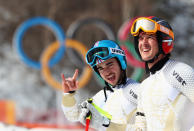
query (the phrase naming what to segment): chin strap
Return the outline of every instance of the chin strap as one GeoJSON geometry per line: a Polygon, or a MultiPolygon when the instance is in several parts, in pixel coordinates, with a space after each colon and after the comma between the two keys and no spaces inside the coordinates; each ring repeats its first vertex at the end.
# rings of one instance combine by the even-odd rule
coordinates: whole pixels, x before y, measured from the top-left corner
{"type": "Polygon", "coordinates": [[[161,53],[159,51],[152,59],[145,61],[143,59],[144,62],[149,63],[153,63],[158,57],[161,53]]]}
{"type": "MultiPolygon", "coordinates": [[[[158,57],[161,53],[158,53],[151,59],[147,61],[144,61],[145,62],[145,70],[146,70],[146,74],[149,73],[148,63],[153,63],[158,57]]],[[[143,61],[143,60],[142,61],[143,61]]]]}

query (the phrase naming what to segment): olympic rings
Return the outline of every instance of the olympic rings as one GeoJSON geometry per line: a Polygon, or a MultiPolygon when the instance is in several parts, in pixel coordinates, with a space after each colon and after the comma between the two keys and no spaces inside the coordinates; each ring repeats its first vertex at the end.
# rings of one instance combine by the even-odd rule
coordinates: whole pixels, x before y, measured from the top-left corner
{"type": "Polygon", "coordinates": [[[137,67],[144,68],[145,66],[145,64],[143,62],[139,61],[136,59],[134,57],[128,50],[126,47],[127,46],[122,45],[121,47],[124,51],[126,55],[127,61],[127,63],[135,67],[137,67]]]}
{"type": "Polygon", "coordinates": [[[65,35],[61,27],[55,22],[47,18],[43,17],[34,17],[36,18],[32,18],[24,22],[19,26],[14,34],[13,42],[19,55],[19,56],[24,63],[31,67],[36,69],[40,69],[41,67],[41,66],[40,62],[38,62],[34,61],[29,58],[28,57],[24,52],[22,48],[22,39],[24,35],[24,34],[30,27],[38,25],[42,25],[47,27],[53,31],[57,39],[60,43],[60,47],[59,49],[54,56],[49,62],[49,67],[51,67],[59,61],[62,57],[65,51],[65,47],[64,43],[65,39],[65,35]]]}
{"type": "Polygon", "coordinates": [[[89,18],[85,19],[76,21],[69,26],[69,28],[68,28],[66,33],[69,38],[71,38],[75,37],[75,32],[83,26],[89,24],[94,24],[98,27],[104,31],[107,36],[107,38],[111,40],[115,40],[115,36],[112,30],[108,24],[104,21],[100,19],[96,18],[89,18]]]}
{"type": "Polygon", "coordinates": [[[143,75],[143,71],[145,71],[141,68],[145,68],[145,64],[137,59],[139,59],[139,58],[136,52],[135,51],[133,44],[132,44],[128,41],[127,40],[129,33],[130,30],[133,22],[137,17],[134,18],[129,21],[126,21],[120,28],[118,32],[118,35],[117,36],[120,42],[125,44],[126,45],[122,45],[121,48],[125,51],[127,62],[127,64],[133,66],[131,67],[135,67],[135,69],[131,77],[136,80],[139,81],[143,75]],[[125,47],[127,46],[128,48],[125,47]]]}
{"type": "Polygon", "coordinates": [[[138,56],[134,49],[134,46],[128,41],[126,41],[128,37],[129,32],[131,29],[132,24],[134,20],[138,18],[139,17],[136,17],[132,19],[128,22],[128,21],[124,23],[121,27],[118,32],[118,37],[120,41],[125,41],[125,45],[127,45],[129,50],[130,50],[130,53],[131,51],[133,55],[130,54],[127,49],[125,49],[128,61],[130,61],[130,62],[132,66],[144,68],[144,63],[140,61],[136,60],[140,58],[138,56]],[[134,57],[135,55],[136,59],[134,57]]]}
{"type": "Polygon", "coordinates": [[[122,45],[121,47],[124,51],[126,56],[128,66],[129,65],[133,65],[131,66],[136,68],[135,69],[131,77],[133,79],[137,81],[138,81],[142,78],[144,70],[141,68],[144,68],[144,63],[136,60],[130,52],[130,51],[127,50],[126,46],[122,45]]]}
{"type": "MultiPolygon", "coordinates": [[[[116,39],[114,34],[110,26],[104,21],[100,19],[96,18],[86,18],[88,19],[83,19],[75,21],[75,22],[70,25],[66,32],[66,36],[69,38],[73,39],[75,37],[75,33],[82,27],[85,25],[92,24],[93,24],[97,27],[103,30],[105,33],[108,39],[113,40],[115,40],[116,39]]],[[[67,50],[67,55],[71,57],[72,62],[73,63],[76,65],[81,65],[83,68],[83,62],[78,59],[79,57],[74,54],[72,50],[67,50]]]]}
{"type": "MultiPolygon", "coordinates": [[[[132,54],[135,60],[141,62],[139,56],[136,52],[135,49],[134,44],[133,44],[129,41],[125,41],[124,44],[127,48],[132,54]]],[[[143,62],[142,61],[142,63],[143,63],[143,62]]],[[[140,65],[141,65],[141,64],[140,63],[140,65]]]]}
{"type": "MultiPolygon", "coordinates": [[[[61,89],[61,84],[54,79],[51,75],[51,73],[48,64],[49,59],[50,59],[55,51],[59,48],[59,44],[58,42],[54,42],[46,48],[41,56],[41,60],[42,68],[41,72],[44,78],[48,83],[50,85],[56,89],[61,89]]],[[[66,46],[72,48],[73,48],[77,51],[85,58],[87,51],[86,47],[81,43],[75,40],[67,39],[66,42],[66,46]]],[[[81,88],[86,85],[89,80],[90,78],[91,80],[92,70],[87,64],[84,68],[83,72],[80,77],[79,80],[79,88],[81,88]]]]}
{"type": "MultiPolygon", "coordinates": [[[[59,61],[62,57],[65,51],[65,45],[66,43],[67,47],[73,48],[77,52],[81,54],[82,61],[75,56],[72,51],[67,51],[67,55],[71,56],[71,58],[74,57],[72,63],[76,64],[77,66],[81,65],[82,69],[84,65],[83,59],[84,60],[87,50],[85,46],[81,43],[75,40],[72,40],[75,35],[76,31],[82,27],[84,25],[89,24],[93,24],[103,30],[109,39],[114,40],[116,39],[112,30],[107,23],[100,19],[94,18],[89,18],[81,20],[79,20],[70,25],[70,26],[67,31],[67,37],[72,39],[64,40],[66,39],[64,33],[62,29],[58,24],[53,21],[43,17],[36,17],[26,21],[18,27],[15,33],[14,32],[14,37],[13,42],[21,59],[23,60],[25,64],[36,69],[41,69],[41,73],[48,84],[55,88],[56,89],[61,89],[61,84],[55,80],[52,76],[49,68],[50,68],[59,61]],[[26,30],[32,26],[39,25],[37,24],[43,25],[49,28],[53,31],[57,38],[57,42],[54,43],[44,50],[44,51],[41,55],[41,62],[37,62],[33,61],[27,57],[22,49],[22,39],[26,30]],[[55,54],[54,57],[53,56],[52,58],[53,54],[55,54]]],[[[132,79],[139,81],[143,74],[143,69],[141,69],[145,66],[141,63],[143,62],[137,61],[138,57],[134,49],[134,46],[128,41],[127,40],[127,32],[130,30],[131,26],[130,27],[131,20],[129,23],[124,26],[119,30],[119,34],[123,34],[118,36],[119,39],[118,42],[119,43],[125,44],[121,46],[124,51],[125,51],[127,60],[127,64],[132,66],[135,69],[131,75],[132,79]],[[124,33],[120,33],[121,32],[126,32],[124,33]]],[[[92,69],[87,65],[88,66],[85,66],[81,75],[79,79],[79,87],[81,88],[85,85],[86,85],[89,80],[91,77],[92,73],[92,69]]],[[[102,79],[99,79],[99,76],[95,75],[96,76],[97,76],[98,83],[102,86],[102,79]]]]}
{"type": "Polygon", "coordinates": [[[124,22],[124,23],[120,28],[118,32],[118,35],[117,35],[120,41],[126,41],[129,36],[129,32],[130,32],[133,21],[139,17],[135,17],[133,18],[129,21],[124,22]]]}

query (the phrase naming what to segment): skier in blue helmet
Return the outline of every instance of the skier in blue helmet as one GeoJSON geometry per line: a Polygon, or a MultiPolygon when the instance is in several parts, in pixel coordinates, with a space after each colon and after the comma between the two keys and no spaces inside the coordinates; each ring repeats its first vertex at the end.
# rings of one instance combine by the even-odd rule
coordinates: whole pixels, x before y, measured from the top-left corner
{"type": "MultiPolygon", "coordinates": [[[[101,76],[97,67],[97,65],[107,60],[112,58],[116,58],[115,60],[117,61],[120,67],[121,71],[120,76],[118,76],[119,80],[115,82],[118,84],[123,83],[123,85],[126,81],[126,70],[127,66],[124,51],[119,47],[120,46],[113,41],[109,40],[103,40],[101,41],[96,42],[94,46],[90,49],[86,55],[86,61],[100,77],[104,77],[102,76],[101,76]]],[[[105,83],[108,87],[108,80],[106,81],[105,79],[105,83]]],[[[114,85],[113,83],[112,85],[114,85]]]]}
{"type": "Polygon", "coordinates": [[[96,42],[92,48],[87,52],[86,57],[86,61],[97,74],[105,81],[105,85],[104,89],[100,91],[90,99],[83,102],[81,104],[76,101],[78,101],[75,96],[76,92],[78,88],[76,77],[78,76],[78,70],[76,70],[73,76],[69,78],[65,78],[62,73],[62,86],[64,93],[63,92],[62,108],[66,118],[72,121],[79,121],[86,126],[87,116],[90,116],[90,127],[102,131],[111,130],[116,126],[134,124],[135,114],[136,109],[137,105],[137,95],[136,93],[139,87],[139,83],[127,77],[126,72],[127,67],[125,54],[124,52],[115,41],[109,40],[102,40],[96,42]],[[113,126],[114,127],[110,126],[109,127],[110,123],[114,123],[113,126]]]}
{"type": "Polygon", "coordinates": [[[114,42],[115,41],[107,40],[104,40],[96,42],[94,46],[89,50],[86,56],[86,60],[89,65],[93,68],[98,64],[95,60],[97,59],[95,58],[101,58],[99,59],[105,60],[115,57],[117,58],[121,65],[122,70],[126,70],[127,67],[126,60],[124,52],[119,46],[119,45],[114,42]]]}

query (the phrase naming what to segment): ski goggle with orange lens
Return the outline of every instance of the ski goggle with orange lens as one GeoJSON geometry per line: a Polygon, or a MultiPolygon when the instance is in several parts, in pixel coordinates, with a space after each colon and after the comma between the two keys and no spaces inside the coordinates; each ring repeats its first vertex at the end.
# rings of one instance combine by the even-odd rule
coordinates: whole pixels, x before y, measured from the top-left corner
{"type": "Polygon", "coordinates": [[[169,36],[174,40],[174,33],[169,29],[164,26],[163,26],[159,24],[155,21],[151,19],[144,17],[143,17],[136,19],[133,23],[131,29],[131,34],[134,36],[138,36],[139,34],[140,29],[145,32],[148,33],[152,34],[153,32],[153,34],[157,32],[158,31],[160,31],[169,36]]]}

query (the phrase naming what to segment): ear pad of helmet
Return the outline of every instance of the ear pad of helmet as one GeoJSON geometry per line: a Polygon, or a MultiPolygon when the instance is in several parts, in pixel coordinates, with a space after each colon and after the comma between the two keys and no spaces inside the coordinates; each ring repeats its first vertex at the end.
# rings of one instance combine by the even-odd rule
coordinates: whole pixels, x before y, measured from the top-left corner
{"type": "Polygon", "coordinates": [[[162,40],[162,48],[164,53],[167,54],[168,54],[172,51],[174,43],[173,44],[173,40],[162,40]]]}

